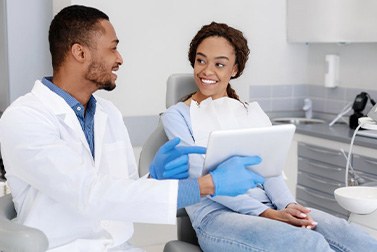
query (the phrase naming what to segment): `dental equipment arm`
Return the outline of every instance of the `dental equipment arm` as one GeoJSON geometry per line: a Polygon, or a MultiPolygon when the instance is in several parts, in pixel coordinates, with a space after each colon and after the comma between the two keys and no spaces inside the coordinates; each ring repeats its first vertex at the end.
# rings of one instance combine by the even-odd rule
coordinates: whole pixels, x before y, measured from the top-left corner
{"type": "Polygon", "coordinates": [[[351,102],[347,104],[342,110],[329,124],[330,128],[332,126],[340,119],[346,114],[351,111],[353,102],[351,102]]]}

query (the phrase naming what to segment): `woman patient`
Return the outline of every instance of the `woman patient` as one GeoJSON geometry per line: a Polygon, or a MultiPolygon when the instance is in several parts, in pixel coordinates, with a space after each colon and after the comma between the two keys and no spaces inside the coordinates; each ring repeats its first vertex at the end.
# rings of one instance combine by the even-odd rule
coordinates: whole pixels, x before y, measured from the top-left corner
{"type": "MultiPolygon", "coordinates": [[[[315,209],[309,209],[297,203],[291,194],[282,176],[265,178],[264,186],[250,189],[246,194],[234,197],[223,196],[205,197],[197,204],[186,208],[198,237],[201,248],[205,251],[238,251],[371,251],[373,247],[377,252],[377,241],[347,221],[315,209]]],[[[238,96],[228,82],[232,79],[236,79],[242,74],[249,55],[249,50],[246,39],[240,31],[225,24],[213,23],[202,27],[191,41],[188,56],[190,62],[194,70],[194,77],[197,87],[197,91],[187,97],[182,101],[171,107],[162,115],[162,121],[168,138],[180,137],[182,145],[193,145],[206,146],[210,131],[216,130],[261,127],[270,127],[271,123],[268,117],[256,102],[250,103],[241,102],[238,96]]],[[[204,161],[203,156],[193,155],[190,159],[190,177],[200,177],[204,161]]]]}

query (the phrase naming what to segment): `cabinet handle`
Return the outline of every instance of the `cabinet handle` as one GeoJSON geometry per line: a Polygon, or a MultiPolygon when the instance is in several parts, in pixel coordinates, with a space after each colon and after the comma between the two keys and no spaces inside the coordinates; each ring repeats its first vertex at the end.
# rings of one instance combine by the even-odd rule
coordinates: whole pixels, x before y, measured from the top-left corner
{"type": "Polygon", "coordinates": [[[317,152],[324,154],[325,154],[333,155],[338,156],[342,154],[340,152],[327,150],[315,148],[316,147],[306,146],[306,148],[312,151],[317,152]]]}
{"type": "Polygon", "coordinates": [[[300,188],[303,190],[308,194],[314,197],[315,197],[325,200],[333,202],[337,202],[336,201],[330,198],[324,197],[326,196],[316,195],[316,194],[311,192],[305,188],[300,188]]]}
{"type": "Polygon", "coordinates": [[[341,168],[333,167],[335,168],[319,164],[313,162],[309,163],[313,166],[317,167],[318,168],[329,170],[336,171],[340,172],[344,170],[341,168]]]}
{"type": "Polygon", "coordinates": [[[327,185],[331,185],[335,186],[340,187],[343,185],[339,183],[334,183],[330,182],[315,178],[305,175],[303,176],[305,176],[309,179],[319,183],[327,185]]]}

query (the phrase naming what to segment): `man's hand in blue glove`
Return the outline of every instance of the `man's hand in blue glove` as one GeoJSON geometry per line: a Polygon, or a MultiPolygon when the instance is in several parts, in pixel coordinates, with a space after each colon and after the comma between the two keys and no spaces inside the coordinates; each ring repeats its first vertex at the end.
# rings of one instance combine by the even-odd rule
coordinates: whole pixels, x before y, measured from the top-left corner
{"type": "Polygon", "coordinates": [[[256,173],[253,172],[245,167],[258,164],[263,160],[258,156],[248,156],[244,157],[238,156],[234,156],[219,164],[216,169],[210,172],[213,182],[215,186],[215,192],[212,196],[222,195],[225,196],[234,196],[245,193],[248,190],[255,187],[259,184],[264,184],[264,178],[256,173]]]}
{"type": "Polygon", "coordinates": [[[195,146],[177,146],[181,140],[178,138],[174,138],[166,143],[160,147],[153,160],[150,166],[150,177],[157,179],[183,179],[187,178],[189,174],[188,171],[189,167],[189,163],[188,154],[205,154],[207,148],[195,146]]]}

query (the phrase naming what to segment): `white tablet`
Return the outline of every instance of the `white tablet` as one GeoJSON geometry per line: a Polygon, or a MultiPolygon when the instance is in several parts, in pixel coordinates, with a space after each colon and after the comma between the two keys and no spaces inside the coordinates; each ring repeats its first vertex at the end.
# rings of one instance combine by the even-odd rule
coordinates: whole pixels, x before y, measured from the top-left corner
{"type": "Polygon", "coordinates": [[[274,125],[270,127],[230,130],[213,131],[210,135],[202,173],[204,175],[213,169],[221,162],[234,155],[245,156],[250,156],[257,155],[262,158],[262,162],[258,165],[250,166],[250,169],[265,177],[268,177],[281,175],[286,162],[287,157],[296,127],[292,124],[287,124],[283,125],[274,125]]]}

